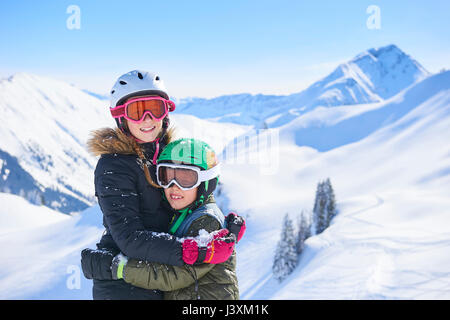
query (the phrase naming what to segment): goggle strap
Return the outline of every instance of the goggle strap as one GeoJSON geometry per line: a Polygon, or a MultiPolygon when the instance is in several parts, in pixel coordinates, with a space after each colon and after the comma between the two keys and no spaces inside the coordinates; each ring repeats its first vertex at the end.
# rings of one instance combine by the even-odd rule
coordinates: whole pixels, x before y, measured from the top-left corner
{"type": "Polygon", "coordinates": [[[198,173],[199,177],[199,178],[202,182],[204,181],[208,181],[220,175],[220,164],[219,164],[215,166],[214,167],[207,170],[201,171],[198,173]]]}
{"type": "Polygon", "coordinates": [[[124,105],[121,105],[114,108],[110,109],[111,115],[112,113],[113,118],[118,118],[123,116],[124,114],[124,109],[125,109],[124,105]]]}

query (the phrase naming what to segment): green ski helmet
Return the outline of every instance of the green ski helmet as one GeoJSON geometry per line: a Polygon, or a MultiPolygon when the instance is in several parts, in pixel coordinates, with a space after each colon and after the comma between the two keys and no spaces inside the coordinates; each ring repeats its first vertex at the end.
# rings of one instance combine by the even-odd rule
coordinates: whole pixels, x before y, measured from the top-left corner
{"type": "MultiPolygon", "coordinates": [[[[179,139],[168,144],[159,155],[156,164],[167,163],[181,164],[196,167],[203,171],[211,169],[219,165],[219,163],[215,152],[208,144],[200,140],[189,138],[182,138],[184,139],[179,139]]],[[[203,181],[198,187],[196,206],[201,205],[213,192],[217,186],[219,177],[217,176],[207,181],[203,181]]]]}

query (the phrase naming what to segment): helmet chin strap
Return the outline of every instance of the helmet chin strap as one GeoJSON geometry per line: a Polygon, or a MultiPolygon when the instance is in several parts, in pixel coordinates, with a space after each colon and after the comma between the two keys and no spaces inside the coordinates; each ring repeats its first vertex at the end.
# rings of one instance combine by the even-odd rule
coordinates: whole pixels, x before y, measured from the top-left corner
{"type": "Polygon", "coordinates": [[[163,133],[162,136],[155,139],[151,141],[144,141],[136,137],[127,130],[121,126],[120,128],[122,132],[123,132],[127,135],[132,137],[134,140],[140,144],[147,143],[151,143],[155,142],[156,146],[156,147],[152,161],[152,165],[156,165],[160,149],[160,145],[159,141],[165,136],[167,130],[163,129],[163,133]]]}
{"type": "Polygon", "coordinates": [[[152,161],[152,164],[155,165],[156,165],[158,156],[159,155],[160,143],[159,145],[160,138],[157,138],[154,140],[146,142],[147,141],[143,141],[137,138],[132,135],[131,136],[139,143],[151,143],[155,142],[156,147],[152,161]]]}

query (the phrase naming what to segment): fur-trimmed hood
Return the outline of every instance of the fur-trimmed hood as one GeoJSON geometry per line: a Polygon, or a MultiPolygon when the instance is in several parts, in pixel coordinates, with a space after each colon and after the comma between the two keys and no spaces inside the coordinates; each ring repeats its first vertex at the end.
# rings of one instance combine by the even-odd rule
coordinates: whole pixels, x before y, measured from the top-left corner
{"type": "Polygon", "coordinates": [[[153,154],[160,148],[163,148],[172,140],[173,128],[164,131],[163,135],[159,141],[159,145],[152,143],[139,144],[133,137],[128,136],[119,129],[103,128],[104,129],[99,129],[92,132],[91,137],[87,142],[88,151],[92,154],[96,156],[107,154],[126,154],[131,155],[135,154],[140,160],[142,164],[141,167],[143,170],[148,183],[155,188],[162,188],[154,182],[152,178],[147,164],[148,160],[157,155],[153,154]],[[156,151],[150,150],[155,147],[156,151]]]}
{"type": "Polygon", "coordinates": [[[94,155],[99,156],[103,154],[111,154],[115,153],[122,154],[136,154],[134,146],[133,138],[126,135],[118,128],[114,129],[110,128],[103,128],[96,130],[92,131],[91,136],[87,142],[87,147],[89,152],[94,155]]]}
{"type": "MultiPolygon", "coordinates": [[[[127,135],[117,128],[103,128],[96,130],[92,131],[91,136],[87,142],[87,148],[90,153],[96,156],[99,156],[105,154],[137,154],[136,148],[139,144],[131,137],[127,135]]],[[[161,142],[164,145],[166,145],[172,140],[173,130],[169,129],[165,134],[161,142]]]]}

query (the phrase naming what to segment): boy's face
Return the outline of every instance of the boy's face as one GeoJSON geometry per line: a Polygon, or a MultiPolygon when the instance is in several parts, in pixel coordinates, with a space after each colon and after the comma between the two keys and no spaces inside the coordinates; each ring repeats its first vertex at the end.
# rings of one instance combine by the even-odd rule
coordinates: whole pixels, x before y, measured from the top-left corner
{"type": "Polygon", "coordinates": [[[198,187],[190,190],[185,191],[180,189],[176,184],[172,183],[171,187],[164,189],[165,195],[170,205],[173,209],[178,210],[182,209],[188,206],[194,202],[197,196],[197,191],[198,187]]]}

